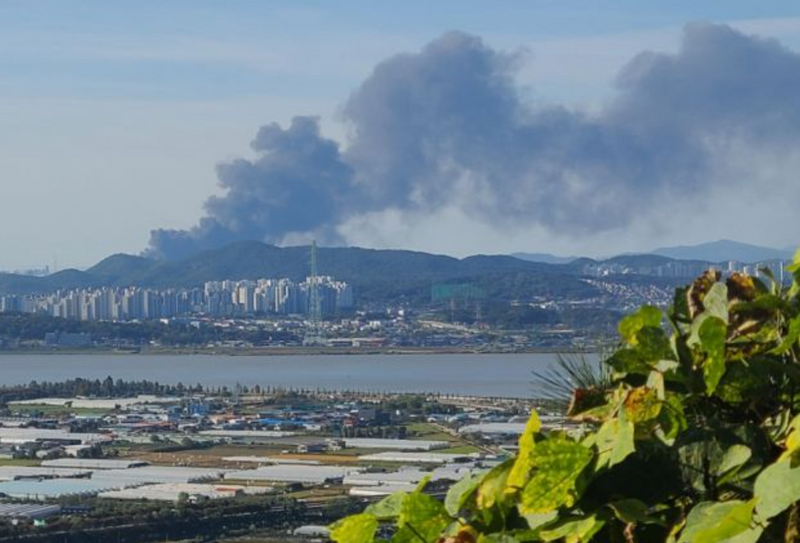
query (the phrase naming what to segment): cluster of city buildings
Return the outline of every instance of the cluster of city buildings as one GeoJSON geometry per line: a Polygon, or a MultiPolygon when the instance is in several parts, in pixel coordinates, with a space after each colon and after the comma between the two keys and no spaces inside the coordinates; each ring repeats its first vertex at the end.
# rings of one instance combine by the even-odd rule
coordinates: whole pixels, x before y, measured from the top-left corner
{"type": "Polygon", "coordinates": [[[693,278],[701,275],[709,269],[715,269],[727,274],[736,272],[755,277],[762,277],[765,269],[770,270],[776,280],[784,283],[786,262],[778,260],[750,263],[735,261],[729,261],[713,264],[703,261],[679,260],[672,260],[661,263],[655,263],[648,261],[644,261],[640,264],[629,262],[620,262],[611,260],[609,261],[587,263],[581,270],[582,274],[591,277],[601,277],[617,275],[639,275],[670,278],[693,278]]]}
{"type": "Polygon", "coordinates": [[[315,290],[319,314],[323,316],[345,313],[352,309],[354,304],[352,287],[347,283],[328,276],[319,276],[297,283],[288,279],[231,280],[206,282],[202,288],[182,289],[158,289],[138,287],[109,287],[65,290],[45,295],[0,295],[0,312],[40,313],[55,317],[83,320],[109,320],[120,321],[167,318],[193,314],[202,314],[214,316],[236,316],[260,314],[308,315],[313,313],[314,295],[315,290]]]}

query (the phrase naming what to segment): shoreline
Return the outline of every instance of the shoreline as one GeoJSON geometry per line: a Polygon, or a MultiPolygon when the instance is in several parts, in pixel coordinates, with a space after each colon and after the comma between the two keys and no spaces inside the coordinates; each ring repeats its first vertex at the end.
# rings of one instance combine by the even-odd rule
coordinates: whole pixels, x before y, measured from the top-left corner
{"type": "Polygon", "coordinates": [[[99,348],[87,348],[75,349],[65,348],[0,349],[0,356],[33,355],[80,355],[87,356],[104,355],[134,356],[189,355],[227,356],[315,356],[402,355],[406,356],[423,355],[508,355],[531,354],[594,354],[595,350],[576,347],[546,347],[521,349],[517,350],[440,348],[413,348],[387,347],[383,348],[297,347],[232,348],[162,348],[127,349],[99,348]]]}

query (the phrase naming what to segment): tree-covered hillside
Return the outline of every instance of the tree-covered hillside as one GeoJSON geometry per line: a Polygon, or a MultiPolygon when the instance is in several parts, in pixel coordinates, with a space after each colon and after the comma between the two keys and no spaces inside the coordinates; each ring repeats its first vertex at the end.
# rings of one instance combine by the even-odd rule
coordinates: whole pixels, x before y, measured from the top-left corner
{"type": "MultiPolygon", "coordinates": [[[[565,265],[531,262],[505,255],[477,255],[462,259],[411,251],[350,248],[318,248],[318,272],[353,284],[357,303],[361,305],[396,303],[428,304],[431,300],[431,288],[441,284],[469,284],[493,301],[529,300],[541,297],[558,300],[581,300],[597,296],[598,289],[579,278],[585,266],[596,261],[582,259],[565,265]]],[[[66,270],[44,277],[32,277],[0,273],[0,294],[50,293],[58,289],[109,286],[139,286],[161,288],[199,287],[206,281],[287,277],[294,280],[303,280],[310,272],[310,251],[308,246],[282,248],[257,242],[236,242],[216,250],[204,251],[178,261],[163,261],[123,254],[112,255],[85,271],[66,270]]],[[[641,276],[618,276],[613,280],[623,284],[641,283],[641,276]]],[[[648,284],[671,286],[675,281],[654,277],[647,279],[648,284]]],[[[660,263],[670,259],[649,256],[640,258],[621,257],[638,263],[655,259],[660,263]]]]}

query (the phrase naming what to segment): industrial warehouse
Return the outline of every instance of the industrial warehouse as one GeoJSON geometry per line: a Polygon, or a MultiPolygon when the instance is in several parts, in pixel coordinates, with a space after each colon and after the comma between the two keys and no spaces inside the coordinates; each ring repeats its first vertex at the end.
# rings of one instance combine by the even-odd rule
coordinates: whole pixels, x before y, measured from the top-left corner
{"type": "MultiPolygon", "coordinates": [[[[520,400],[459,398],[313,391],[266,390],[242,388],[231,391],[168,390],[161,394],[70,397],[42,396],[8,401],[0,419],[0,505],[9,508],[0,514],[0,522],[19,530],[54,531],[67,520],[132,506],[155,512],[187,504],[200,509],[213,502],[221,507],[272,508],[303,507],[312,512],[375,500],[400,490],[410,491],[424,482],[432,492],[443,492],[448,486],[464,477],[490,469],[512,453],[532,403],[520,400]]],[[[547,421],[556,428],[560,418],[547,421]]]]}

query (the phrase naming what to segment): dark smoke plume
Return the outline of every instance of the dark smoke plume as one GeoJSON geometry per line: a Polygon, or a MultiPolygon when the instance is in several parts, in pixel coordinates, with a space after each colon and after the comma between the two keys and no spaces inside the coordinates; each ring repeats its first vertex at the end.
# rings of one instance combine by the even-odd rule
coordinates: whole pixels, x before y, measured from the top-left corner
{"type": "Polygon", "coordinates": [[[220,184],[228,193],[205,203],[207,216],[189,231],[159,230],[152,232],[150,253],[168,259],[238,239],[255,239],[279,243],[295,236],[310,235],[336,242],[338,225],[350,218],[371,212],[391,209],[430,212],[455,202],[474,215],[492,223],[518,227],[540,225],[557,232],[578,235],[621,227],[661,206],[689,195],[696,197],[733,180],[724,178],[722,164],[732,149],[776,153],[796,146],[800,129],[800,57],[775,41],[746,36],[724,25],[698,24],[685,28],[681,49],[676,55],[644,53],[634,58],[617,76],[615,97],[597,114],[589,114],[557,105],[534,106],[523,100],[513,78],[521,55],[494,51],[475,36],[450,32],[413,54],[401,54],[382,62],[344,104],[343,114],[354,134],[346,150],[320,136],[316,120],[297,117],[286,131],[273,124],[261,129],[253,145],[260,155],[256,161],[238,160],[219,167],[220,184]]]}
{"type": "Polygon", "coordinates": [[[277,241],[290,234],[312,233],[321,239],[331,241],[337,239],[333,228],[342,217],[343,203],[352,197],[352,170],[341,159],[337,142],[320,137],[318,119],[311,117],[294,117],[290,127],[284,130],[275,123],[261,127],[251,146],[259,154],[255,161],[240,159],[218,165],[217,172],[220,186],[228,191],[224,197],[210,197],[205,204],[206,216],[191,230],[156,230],[151,233],[149,255],[173,260],[200,250],[214,248],[236,240],[254,240],[277,241]]]}

